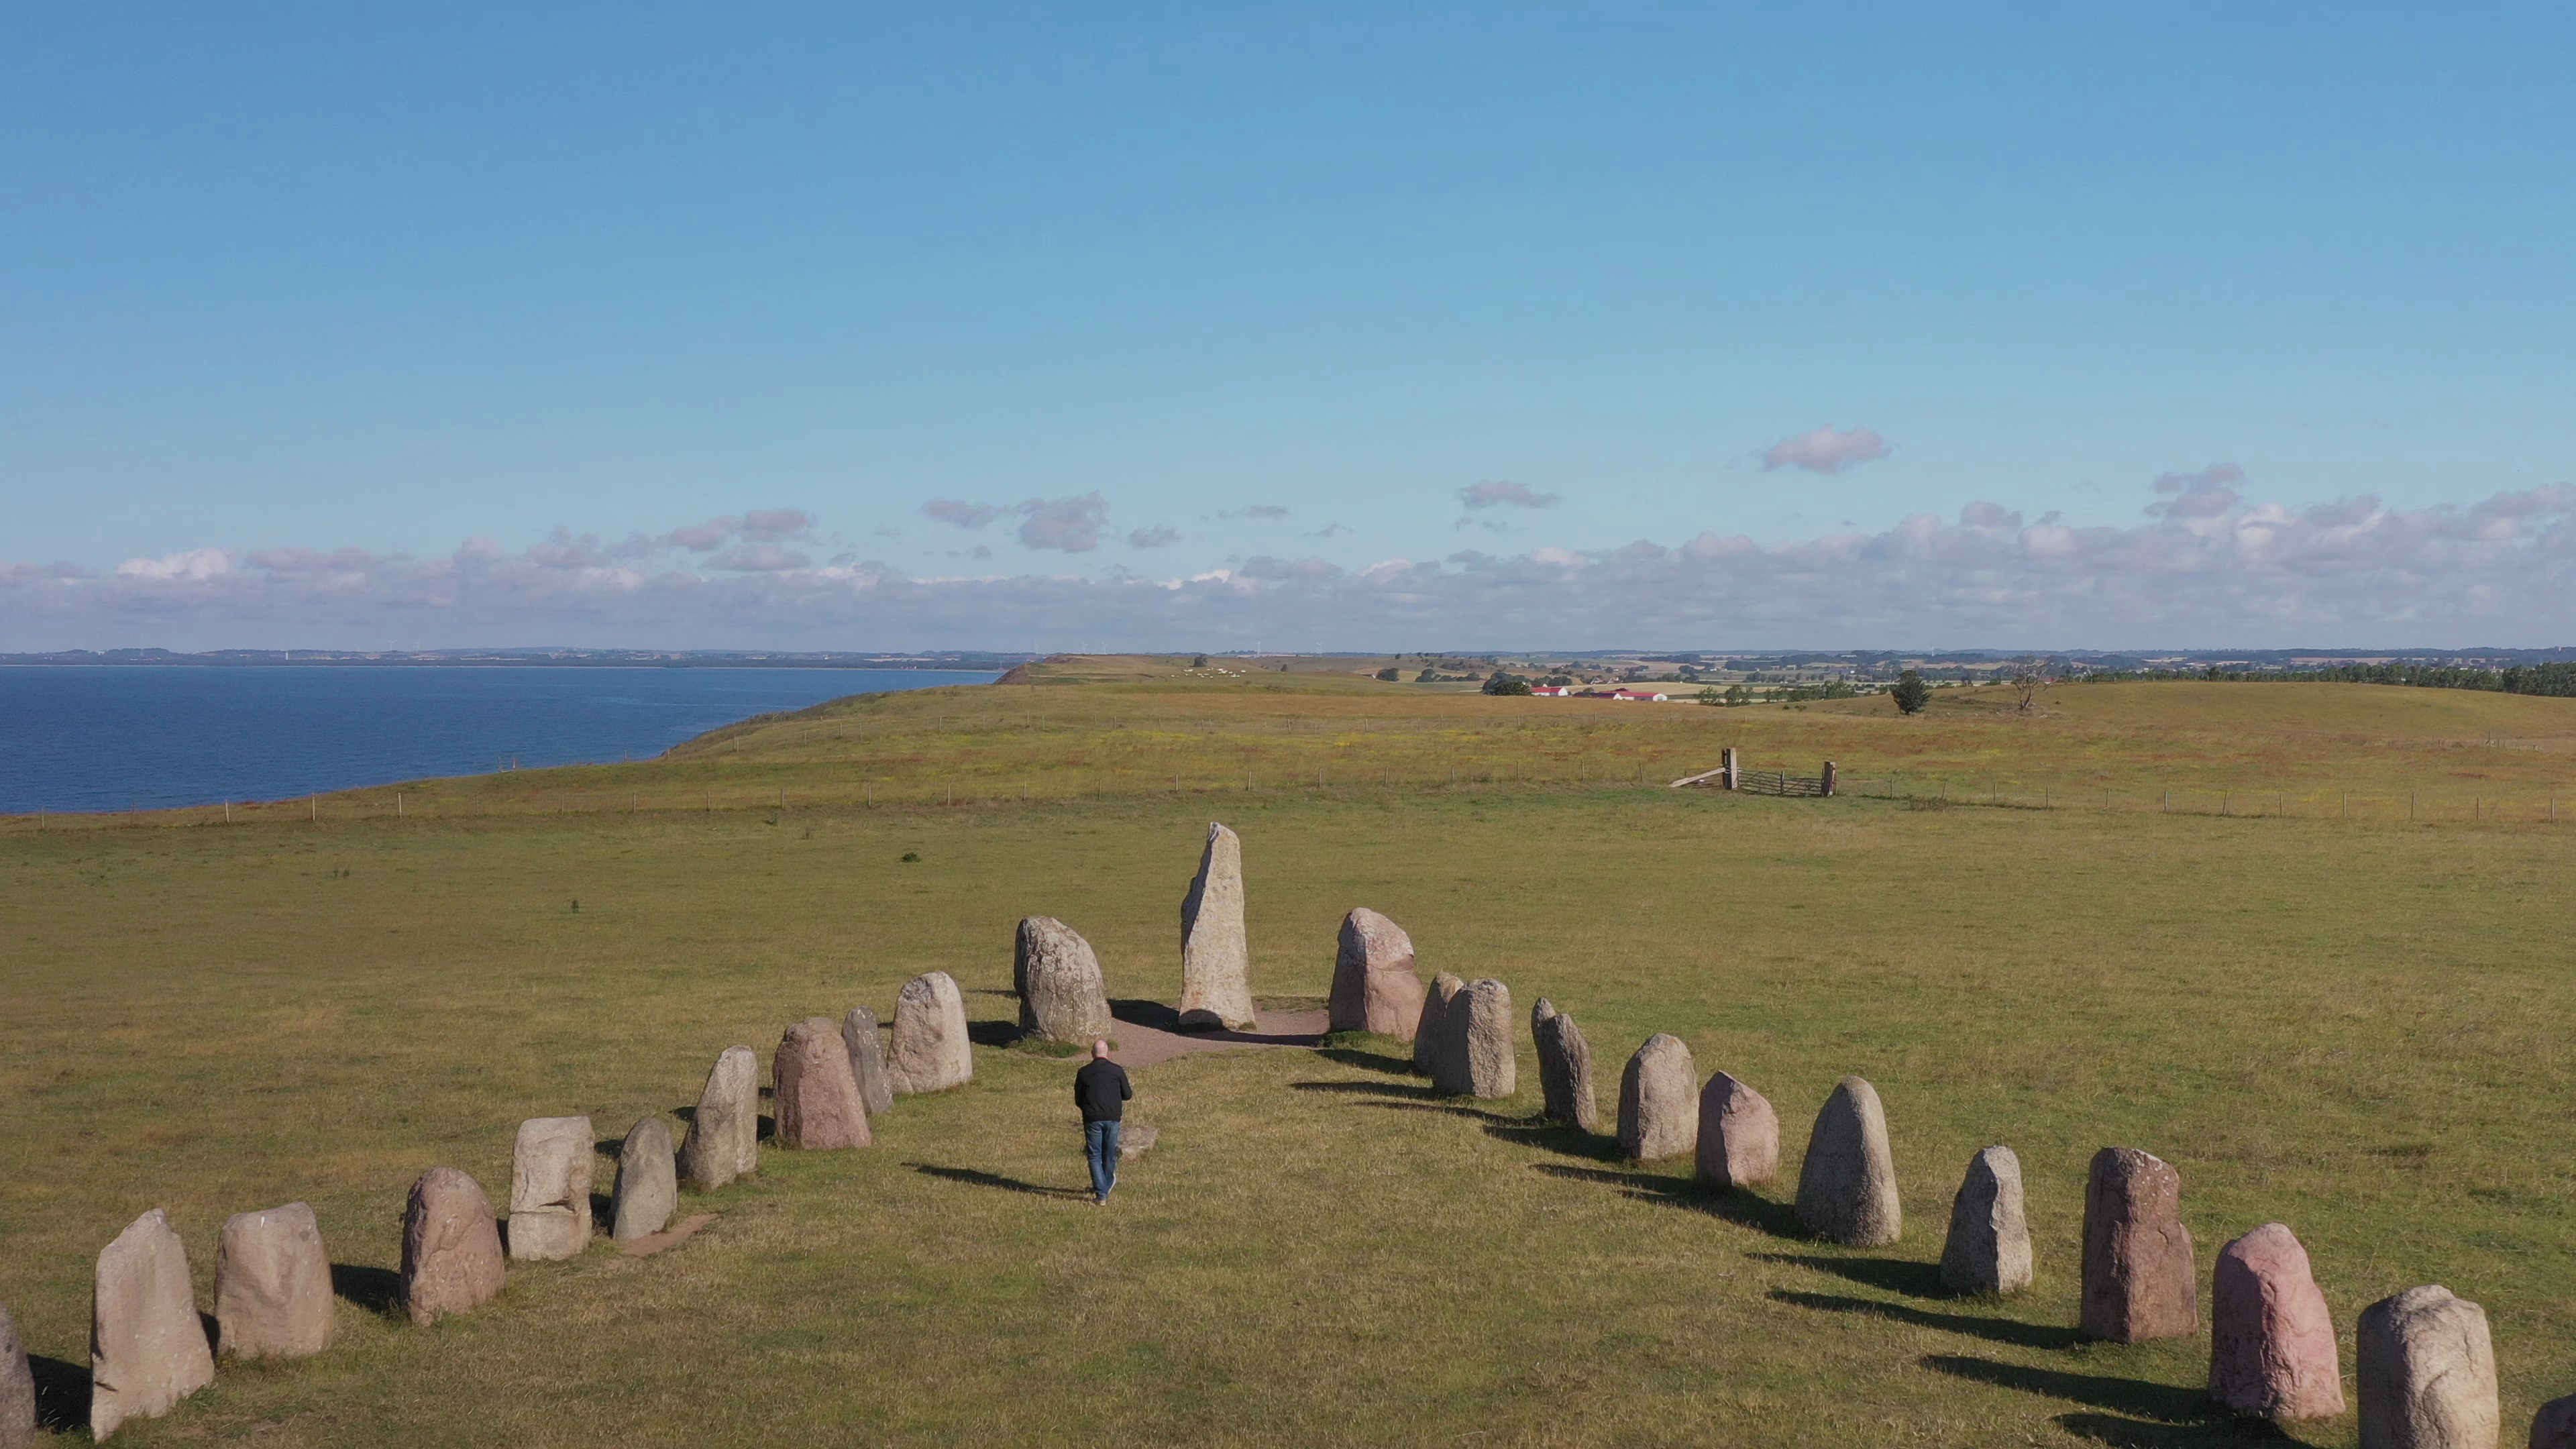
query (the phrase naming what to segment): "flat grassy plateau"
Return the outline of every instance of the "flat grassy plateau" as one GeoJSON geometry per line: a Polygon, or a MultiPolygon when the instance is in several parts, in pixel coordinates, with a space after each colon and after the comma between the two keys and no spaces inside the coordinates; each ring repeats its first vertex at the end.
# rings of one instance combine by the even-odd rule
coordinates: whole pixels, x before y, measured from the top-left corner
{"type": "MultiPolygon", "coordinates": [[[[2270,1437],[2205,1412],[2206,1336],[2131,1347],[2078,1343],[2072,1333],[2084,1163],[2103,1144],[2142,1146],[2178,1166],[2204,1278],[2220,1243],[2270,1219],[2297,1229],[2343,1330],[2376,1297],[2438,1281],[2489,1311],[2512,1441],[2539,1401],[2576,1391],[2576,1222],[2569,1211],[2569,830],[2543,812],[2575,778],[2576,702],[2327,684],[2066,687],[2033,719],[1967,690],[1908,720],[1873,699],[1787,711],[1496,699],[1316,674],[1209,676],[1114,659],[1056,666],[1043,683],[866,698],[722,731],[655,763],[417,784],[265,808],[0,826],[0,1284],[59,1415],[85,1369],[90,1264],[110,1236],[155,1204],[186,1234],[206,1307],[223,1217],[302,1197],[317,1208],[345,1289],[338,1345],[300,1364],[225,1366],[214,1387],[120,1442],[735,1443],[2219,1444],[2270,1437]],[[977,1020],[1004,1022],[1016,919],[1057,914],[1098,947],[1114,998],[1177,996],[1177,908],[1211,817],[1243,833],[1257,991],[1283,1001],[1325,992],[1340,915],[1370,904],[1411,931],[1424,969],[1505,979],[1521,1012],[1544,994],[1583,1022],[1609,1114],[1624,1057],[1658,1029],[1770,1094],[1784,1118],[1784,1183],[1728,1198],[1539,1122],[1526,1040],[1517,1099],[1437,1099],[1387,1044],[1200,1054],[1139,1072],[1136,1117],[1164,1131],[1106,1213],[1088,1207],[1064,1060],[981,1046],[971,1088],[896,1103],[871,1151],[765,1155],[759,1177],[682,1203],[723,1220],[673,1252],[516,1267],[501,1300],[425,1331],[383,1313],[408,1183],[430,1165],[463,1167],[505,1201],[511,1133],[524,1116],[589,1113],[603,1140],[692,1102],[716,1052],[864,1002],[887,1018],[901,982],[931,968],[957,976],[977,1020]],[[1843,1073],[1869,1076],[1886,1101],[1909,1223],[1895,1249],[1851,1251],[1802,1240],[1785,1213],[1809,1116],[1843,1073]],[[2014,1300],[1955,1301],[1933,1286],[1950,1194],[1973,1151],[1997,1141],[2023,1159],[2040,1283],[2014,1300]],[[1728,743],[1761,768],[1837,763],[1891,797],[1779,800],[1660,788],[1728,743]]],[[[2351,1416],[2294,1430],[2297,1443],[2351,1444],[2351,1416]]]]}

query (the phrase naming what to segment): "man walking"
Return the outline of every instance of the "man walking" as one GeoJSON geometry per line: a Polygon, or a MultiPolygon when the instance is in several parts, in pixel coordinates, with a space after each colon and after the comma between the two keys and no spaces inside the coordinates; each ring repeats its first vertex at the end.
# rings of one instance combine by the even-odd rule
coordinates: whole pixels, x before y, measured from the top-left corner
{"type": "Polygon", "coordinates": [[[1091,1060],[1075,1074],[1074,1095],[1084,1122],[1088,1160],[1096,1207],[1105,1205],[1114,1186],[1120,1151],[1123,1104],[1134,1096],[1126,1071],[1110,1059],[1111,1049],[1107,1039],[1094,1039],[1091,1060]]]}

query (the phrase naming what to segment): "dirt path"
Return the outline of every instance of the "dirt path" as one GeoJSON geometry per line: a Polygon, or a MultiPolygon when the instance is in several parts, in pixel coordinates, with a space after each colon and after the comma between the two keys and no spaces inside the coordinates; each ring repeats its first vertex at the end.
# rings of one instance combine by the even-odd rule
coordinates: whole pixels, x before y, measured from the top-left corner
{"type": "Polygon", "coordinates": [[[1252,1047],[1317,1047],[1328,1030],[1328,1012],[1323,1009],[1256,1009],[1256,1030],[1248,1032],[1228,1031],[1184,1032],[1177,1030],[1178,1014],[1174,1008],[1158,1002],[1121,1000],[1111,1003],[1119,1046],[1115,1059],[1130,1069],[1149,1067],[1189,1053],[1252,1047]]]}

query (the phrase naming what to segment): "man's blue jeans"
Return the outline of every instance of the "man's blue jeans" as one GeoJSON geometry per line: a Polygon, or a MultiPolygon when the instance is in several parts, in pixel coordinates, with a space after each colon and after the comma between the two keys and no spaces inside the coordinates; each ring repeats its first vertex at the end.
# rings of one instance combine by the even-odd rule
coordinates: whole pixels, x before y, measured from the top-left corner
{"type": "Polygon", "coordinates": [[[1097,1121],[1085,1123],[1086,1147],[1091,1179],[1096,1200],[1105,1201],[1114,1187],[1120,1150],[1121,1123],[1117,1121],[1097,1121]]]}

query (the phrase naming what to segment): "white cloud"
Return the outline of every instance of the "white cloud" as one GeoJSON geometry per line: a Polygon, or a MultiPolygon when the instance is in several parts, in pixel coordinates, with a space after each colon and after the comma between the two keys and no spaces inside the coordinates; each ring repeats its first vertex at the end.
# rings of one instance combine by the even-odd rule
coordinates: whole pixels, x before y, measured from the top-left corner
{"type": "MultiPolygon", "coordinates": [[[[1541,549],[1513,557],[1465,551],[1435,562],[1392,558],[1346,574],[1324,559],[1253,558],[1236,568],[1167,579],[1032,574],[920,579],[873,560],[814,566],[782,547],[758,544],[682,566],[620,556],[626,547],[562,531],[519,553],[481,537],[433,559],[346,549],[197,550],[93,569],[0,562],[0,648],[259,645],[380,646],[392,639],[454,645],[549,641],[676,647],[1171,647],[1297,631],[1350,648],[1438,639],[1440,647],[1579,647],[1602,644],[1846,647],[2027,641],[2059,648],[2315,644],[2566,644],[2576,590],[2576,488],[2564,484],[2497,494],[2475,504],[2397,510],[2360,496],[2302,509],[2243,501],[2243,471],[2221,467],[2158,481],[2159,512],[2130,527],[2027,523],[1993,503],[1970,504],[1954,522],[1917,514],[1876,532],[1850,531],[1768,546],[1711,529],[1674,545],[1645,539],[1610,550],[1541,549]]],[[[1097,497],[1060,501],[1068,542],[1100,530],[1097,497]]]]}
{"type": "Polygon", "coordinates": [[[1884,437],[1863,425],[1839,432],[1829,425],[1774,443],[1760,455],[1763,472],[1788,467],[1832,476],[1890,455],[1893,447],[1884,437]]]}
{"type": "Polygon", "coordinates": [[[1554,506],[1560,500],[1558,494],[1538,492],[1522,484],[1503,481],[1490,481],[1459,488],[1458,497],[1465,508],[1475,510],[1501,505],[1538,509],[1554,506]]]}
{"type": "Polygon", "coordinates": [[[1087,552],[1098,548],[1108,506],[1097,491],[1080,497],[1051,500],[1029,500],[1017,509],[1025,518],[1017,533],[1024,547],[1069,552],[1087,552]]]}
{"type": "Polygon", "coordinates": [[[1158,525],[1152,528],[1132,530],[1126,537],[1126,542],[1132,549],[1152,549],[1166,547],[1179,541],[1180,536],[1177,531],[1167,526],[1158,525]]]}

